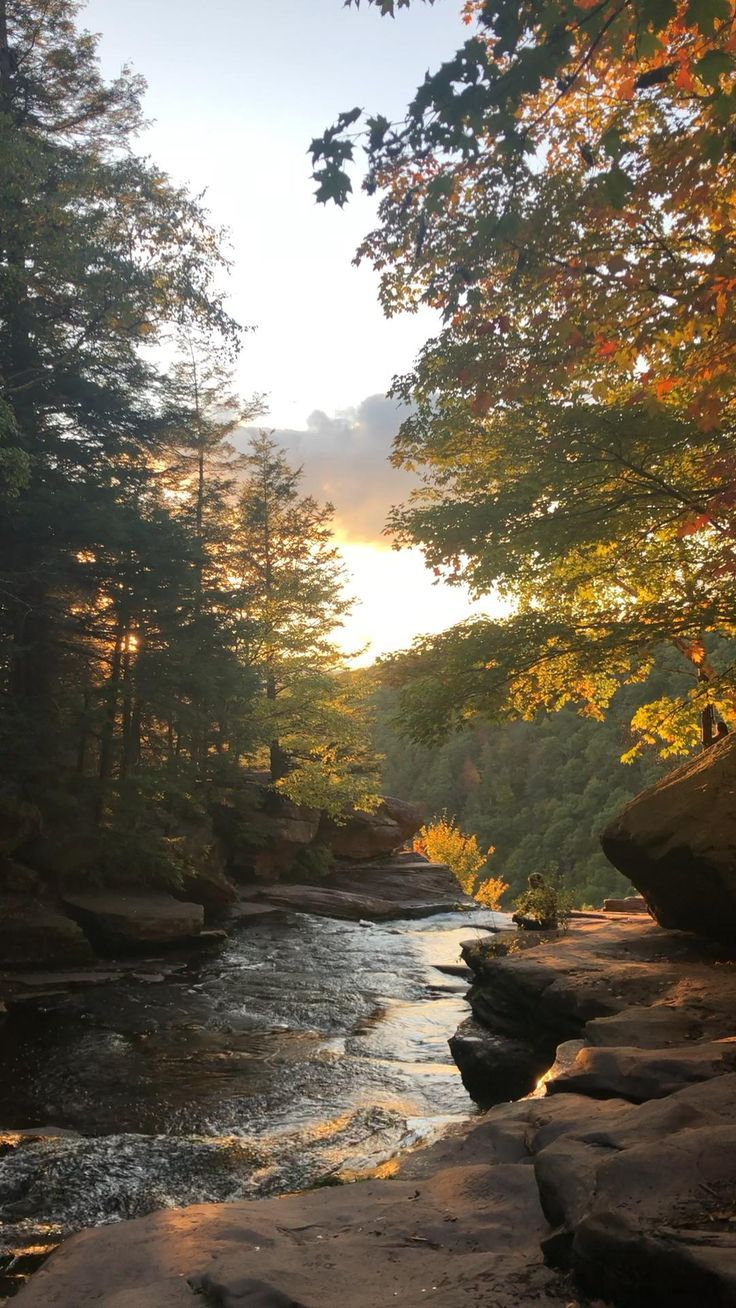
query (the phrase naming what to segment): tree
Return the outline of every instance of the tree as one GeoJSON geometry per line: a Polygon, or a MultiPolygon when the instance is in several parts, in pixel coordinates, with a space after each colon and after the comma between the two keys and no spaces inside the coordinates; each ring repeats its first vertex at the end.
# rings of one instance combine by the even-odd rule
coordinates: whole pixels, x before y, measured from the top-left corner
{"type": "MultiPolygon", "coordinates": [[[[396,463],[425,472],[425,489],[394,523],[401,541],[421,544],[434,567],[482,592],[495,584],[514,608],[507,621],[470,625],[415,650],[403,670],[430,691],[438,665],[449,658],[455,675],[435,691],[448,707],[443,723],[478,708],[532,712],[576,698],[595,713],[605,706],[621,678],[645,676],[660,641],[669,639],[709,676],[709,691],[733,712],[733,677],[717,678],[705,655],[708,634],[733,632],[736,465],[733,458],[734,370],[732,155],[736,105],[733,6],[725,0],[704,4],[649,0],[512,4],[490,0],[465,7],[477,31],[459,52],[421,86],[402,124],[377,116],[367,121],[365,189],[380,192],[380,224],[360,250],[380,270],[382,301],[388,314],[423,302],[439,310],[445,324],[396,391],[415,406],[396,443],[396,463]]],[[[312,146],[322,198],[346,199],[359,110],[353,110],[312,146]]],[[[666,709],[664,741],[686,747],[693,738],[685,717],[666,709]]]]}
{"type": "Polygon", "coordinates": [[[331,531],[332,506],[299,493],[301,469],[293,470],[271,435],[262,432],[252,438],[245,460],[248,472],[238,501],[229,565],[236,579],[236,591],[244,622],[239,646],[240,658],[257,671],[261,682],[260,715],[262,737],[267,744],[271,779],[294,798],[336,810],[352,799],[366,800],[371,790],[373,769],[358,674],[346,675],[344,655],[335,643],[335,634],[351,604],[344,591],[344,569],[331,531]]]}
{"type": "MultiPolygon", "coordinates": [[[[108,769],[107,732],[118,721],[119,686],[131,640],[133,583],[153,566],[141,534],[162,515],[148,479],[160,440],[155,415],[156,370],[149,347],[174,324],[215,332],[235,344],[238,330],[226,313],[215,280],[223,265],[215,234],[199,204],[131,150],[132,141],[141,124],[141,83],[127,69],[109,86],[100,78],[93,37],[75,28],[77,6],[67,0],[3,0],[0,18],[0,386],[16,452],[25,469],[0,526],[3,742],[16,777],[32,777],[68,763],[71,686],[75,683],[98,699],[98,763],[103,782],[108,769]]],[[[78,751],[91,766],[91,751],[78,741],[78,751]]],[[[181,539],[173,552],[187,552],[181,539]]]]}

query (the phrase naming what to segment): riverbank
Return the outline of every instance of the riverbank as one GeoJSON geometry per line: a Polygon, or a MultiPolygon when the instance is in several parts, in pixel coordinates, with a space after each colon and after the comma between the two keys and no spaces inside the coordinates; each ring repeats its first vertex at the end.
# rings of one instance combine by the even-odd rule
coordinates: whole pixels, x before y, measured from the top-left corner
{"type": "Polygon", "coordinates": [[[484,1117],[456,1127],[436,1144],[407,1157],[392,1178],[273,1199],[195,1205],[83,1232],[64,1244],[13,1301],[17,1308],[191,1308],[199,1304],[269,1308],[292,1304],[324,1308],[381,1308],[398,1300],[411,1308],[433,1297],[446,1308],[491,1302],[499,1308],[580,1302],[580,1293],[626,1305],[736,1304],[736,1092],[736,963],[732,954],[684,933],[665,931],[640,918],[578,920],[566,935],[522,954],[487,960],[476,982],[489,995],[503,993],[506,1015],[516,1003],[525,1031],[537,1015],[550,1029],[557,1021],[576,1034],[533,1097],[491,1109],[484,1117]]]}

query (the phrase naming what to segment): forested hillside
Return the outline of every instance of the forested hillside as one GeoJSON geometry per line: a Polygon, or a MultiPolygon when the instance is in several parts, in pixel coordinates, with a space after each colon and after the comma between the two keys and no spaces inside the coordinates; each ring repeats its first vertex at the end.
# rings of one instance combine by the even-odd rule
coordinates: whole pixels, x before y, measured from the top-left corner
{"type": "MultiPolygon", "coordinates": [[[[495,847],[489,871],[509,882],[506,904],[525,887],[530,872],[543,872],[570,891],[576,906],[600,905],[604,897],[631,893],[631,887],[603,856],[597,836],[621,807],[670,767],[651,746],[626,765],[619,760],[632,744],[630,721],[637,707],[655,690],[654,686],[625,686],[615,697],[610,711],[602,721],[580,716],[571,704],[555,714],[539,713],[533,720],[500,723],[478,722],[432,747],[414,742],[398,732],[391,720],[399,700],[395,691],[381,691],[376,743],[384,757],[383,790],[424,805],[430,818],[445,812],[466,831],[477,835],[482,848],[495,847]]],[[[658,691],[682,692],[689,677],[684,669],[675,670],[670,660],[666,671],[658,670],[658,691]]]]}

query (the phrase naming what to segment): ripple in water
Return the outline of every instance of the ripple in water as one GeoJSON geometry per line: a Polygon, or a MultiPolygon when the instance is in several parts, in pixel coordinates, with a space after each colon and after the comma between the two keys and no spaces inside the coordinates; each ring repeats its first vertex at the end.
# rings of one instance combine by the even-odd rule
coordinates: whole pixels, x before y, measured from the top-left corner
{"type": "Polygon", "coordinates": [[[435,965],[458,961],[460,941],[503,917],[481,912],[401,923],[362,924],[307,917],[241,930],[215,959],[163,978],[150,963],[121,981],[50,997],[12,1012],[5,1021],[0,1048],[0,1184],[1,1254],[12,1275],[79,1227],[140,1215],[161,1207],[272,1194],[371,1172],[452,1119],[473,1111],[448,1052],[447,1040],[467,1012],[464,980],[446,976],[435,965]],[[33,1139],[17,1134],[42,1122],[69,1133],[33,1139]]]}

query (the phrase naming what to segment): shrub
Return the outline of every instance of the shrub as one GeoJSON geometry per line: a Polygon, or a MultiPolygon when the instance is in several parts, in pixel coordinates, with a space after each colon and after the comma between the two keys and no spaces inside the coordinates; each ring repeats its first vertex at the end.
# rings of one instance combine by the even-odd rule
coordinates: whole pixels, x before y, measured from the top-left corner
{"type": "Polygon", "coordinates": [[[497,908],[503,893],[509,888],[501,878],[482,878],[481,875],[494,851],[493,846],[483,853],[475,835],[466,835],[460,830],[455,820],[443,815],[437,821],[421,828],[414,839],[414,850],[434,861],[447,864],[455,875],[461,887],[466,894],[474,896],[479,903],[488,908],[497,908]]]}
{"type": "Polygon", "coordinates": [[[541,874],[535,873],[528,878],[528,888],[514,902],[514,920],[522,926],[526,923],[534,924],[540,929],[553,929],[566,926],[572,907],[571,896],[556,885],[546,881],[541,874]]]}

